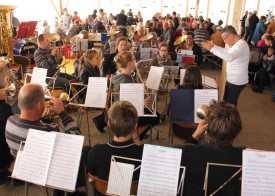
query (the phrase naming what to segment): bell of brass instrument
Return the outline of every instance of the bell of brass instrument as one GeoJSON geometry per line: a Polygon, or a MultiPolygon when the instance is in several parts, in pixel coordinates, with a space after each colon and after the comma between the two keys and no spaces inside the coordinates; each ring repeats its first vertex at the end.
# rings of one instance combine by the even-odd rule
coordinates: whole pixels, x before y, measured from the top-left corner
{"type": "Polygon", "coordinates": [[[1,25],[0,32],[0,53],[7,53],[7,57],[10,62],[14,63],[13,49],[9,44],[9,38],[10,40],[13,36],[12,27],[12,11],[16,8],[15,6],[5,5],[0,5],[0,27],[1,25]]]}
{"type": "Polygon", "coordinates": [[[196,113],[197,117],[203,120],[206,118],[206,112],[209,106],[207,105],[201,105],[201,107],[200,105],[196,111],[196,113]]]}
{"type": "Polygon", "coordinates": [[[11,82],[10,86],[2,89],[0,89],[0,92],[4,92],[7,97],[7,99],[11,99],[16,93],[16,88],[14,84],[12,83],[11,82]]]}
{"type": "Polygon", "coordinates": [[[180,53],[181,50],[188,50],[189,48],[186,43],[187,35],[182,35],[184,36],[181,36],[178,38],[177,39],[174,43],[174,45],[177,45],[176,49],[175,47],[175,52],[178,53],[180,53]]]}
{"type": "MultiPolygon", "coordinates": [[[[59,42],[61,38],[59,34],[55,33],[51,33],[53,34],[48,34],[47,36],[48,40],[52,43],[52,47],[56,47],[56,43],[58,40],[59,42]]],[[[63,52],[61,47],[58,47],[58,50],[55,57],[57,62],[58,62],[58,59],[61,59],[63,56],[63,52]]]]}

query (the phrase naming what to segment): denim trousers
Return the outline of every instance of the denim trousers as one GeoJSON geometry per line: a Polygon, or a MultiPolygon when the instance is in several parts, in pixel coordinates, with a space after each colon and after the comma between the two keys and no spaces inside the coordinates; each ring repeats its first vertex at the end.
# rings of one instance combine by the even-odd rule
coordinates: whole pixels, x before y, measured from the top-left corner
{"type": "Polygon", "coordinates": [[[224,97],[223,99],[228,103],[235,104],[233,105],[237,106],[238,99],[240,95],[244,88],[245,88],[246,84],[242,85],[237,85],[230,83],[227,81],[226,81],[224,97]]]}

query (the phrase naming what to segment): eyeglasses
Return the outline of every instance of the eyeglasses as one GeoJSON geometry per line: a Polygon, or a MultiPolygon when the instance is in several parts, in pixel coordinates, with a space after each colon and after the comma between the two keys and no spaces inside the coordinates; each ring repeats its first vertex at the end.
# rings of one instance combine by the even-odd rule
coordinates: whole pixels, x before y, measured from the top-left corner
{"type": "Polygon", "coordinates": [[[228,34],[224,39],[223,37],[224,42],[231,34],[228,34]]]}

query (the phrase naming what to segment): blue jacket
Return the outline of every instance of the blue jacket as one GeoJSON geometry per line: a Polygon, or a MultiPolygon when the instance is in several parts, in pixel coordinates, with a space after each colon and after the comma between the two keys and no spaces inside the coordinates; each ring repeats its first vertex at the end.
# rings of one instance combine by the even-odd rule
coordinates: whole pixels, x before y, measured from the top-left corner
{"type": "Polygon", "coordinates": [[[264,23],[260,22],[258,22],[252,38],[252,42],[253,41],[257,44],[258,41],[261,40],[262,35],[264,34],[266,30],[266,25],[265,27],[264,23]]]}

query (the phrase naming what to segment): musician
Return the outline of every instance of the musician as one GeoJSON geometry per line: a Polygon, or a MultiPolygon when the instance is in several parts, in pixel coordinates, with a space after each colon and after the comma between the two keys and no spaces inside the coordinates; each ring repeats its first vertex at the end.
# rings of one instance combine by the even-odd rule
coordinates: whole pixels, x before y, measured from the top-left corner
{"type": "Polygon", "coordinates": [[[172,66],[174,65],[174,61],[169,58],[168,55],[168,45],[165,43],[160,43],[159,46],[159,54],[157,55],[152,59],[151,66],[172,66]]]}
{"type": "MultiPolygon", "coordinates": [[[[124,51],[124,52],[119,53],[114,59],[118,69],[115,76],[113,77],[112,78],[113,89],[116,93],[120,91],[120,84],[125,83],[136,83],[136,82],[132,76],[132,72],[135,68],[135,61],[134,57],[132,53],[128,51],[124,51]]],[[[138,121],[138,126],[146,125],[151,124],[153,126],[159,123],[159,113],[158,116],[156,117],[140,117],[138,121]]],[[[152,101],[150,97],[146,97],[144,100],[144,106],[148,105],[152,103],[152,101]]],[[[149,129],[145,131],[140,135],[140,140],[142,140],[146,133],[149,129]]],[[[149,112],[146,108],[144,111],[145,113],[149,113],[149,112]]]]}
{"type": "Polygon", "coordinates": [[[122,37],[118,39],[117,38],[116,45],[116,50],[115,52],[108,55],[104,60],[102,65],[103,69],[103,74],[104,78],[107,74],[114,74],[116,71],[117,70],[115,62],[113,61],[115,56],[119,53],[126,51],[127,47],[127,39],[123,37],[122,37]]]}
{"type": "Polygon", "coordinates": [[[203,57],[201,47],[200,47],[196,44],[194,42],[194,33],[190,31],[190,32],[187,33],[186,43],[186,47],[190,50],[192,50],[194,55],[196,56],[195,59],[196,64],[199,66],[201,65],[203,57]]]}
{"type": "Polygon", "coordinates": [[[9,76],[7,76],[1,69],[0,74],[0,150],[0,186],[5,185],[7,180],[8,176],[10,176],[9,168],[11,163],[13,162],[14,158],[11,156],[9,147],[6,141],[5,133],[5,129],[7,120],[13,113],[10,106],[6,102],[6,95],[5,91],[2,91],[2,89],[8,87],[10,82],[9,81],[9,76]]]}
{"type": "Polygon", "coordinates": [[[39,48],[35,51],[34,56],[34,60],[37,66],[37,67],[44,68],[48,69],[47,74],[48,77],[52,77],[54,76],[56,77],[55,82],[55,86],[61,87],[67,92],[69,92],[69,85],[70,87],[69,81],[75,79],[77,79],[73,76],[65,73],[59,73],[60,71],[58,65],[62,63],[63,58],[59,48],[55,47],[51,49],[51,44],[48,38],[47,34],[40,34],[38,37],[39,44],[39,48]]]}
{"type": "MultiPolygon", "coordinates": [[[[243,147],[234,147],[233,142],[242,129],[242,123],[239,112],[235,106],[224,102],[219,103],[212,103],[206,112],[206,119],[201,122],[194,133],[191,138],[188,139],[186,143],[182,148],[182,156],[181,165],[190,169],[187,169],[185,174],[184,195],[204,195],[204,179],[207,163],[229,164],[234,165],[242,165],[242,155],[243,147]]],[[[211,166],[209,170],[208,177],[209,182],[208,189],[208,193],[212,193],[230,178],[239,168],[215,166],[211,166]]],[[[240,195],[241,182],[239,179],[241,175],[238,175],[230,181],[224,188],[220,190],[219,195],[231,195],[235,196],[240,195]]]]}
{"type": "MultiPolygon", "coordinates": [[[[102,180],[108,181],[110,166],[111,158],[113,155],[126,157],[128,158],[141,159],[143,151],[143,145],[138,146],[134,142],[132,138],[132,133],[136,130],[137,126],[138,117],[136,108],[128,101],[118,101],[112,105],[108,113],[108,125],[114,136],[113,140],[109,143],[105,144],[99,144],[95,145],[93,149],[89,152],[88,163],[88,172],[102,180]]],[[[140,169],[133,173],[133,182],[139,179],[140,169]]],[[[129,162],[138,166],[141,163],[134,162],[129,162]]],[[[124,162],[124,160],[119,159],[120,162],[124,162]]]]}

